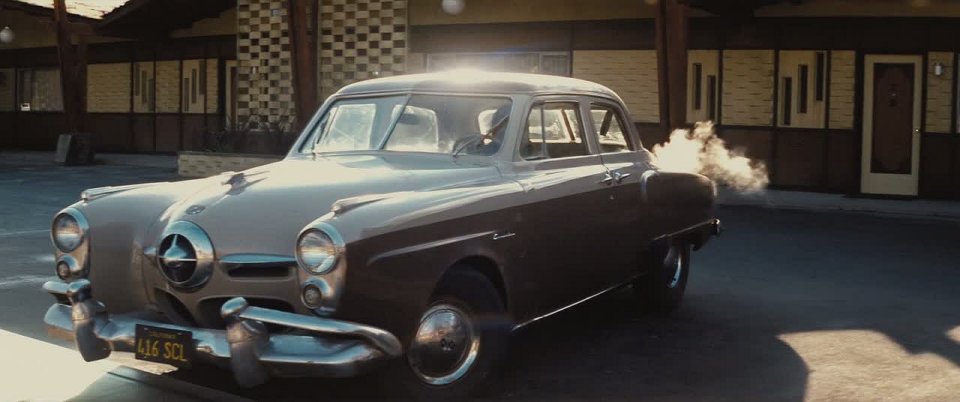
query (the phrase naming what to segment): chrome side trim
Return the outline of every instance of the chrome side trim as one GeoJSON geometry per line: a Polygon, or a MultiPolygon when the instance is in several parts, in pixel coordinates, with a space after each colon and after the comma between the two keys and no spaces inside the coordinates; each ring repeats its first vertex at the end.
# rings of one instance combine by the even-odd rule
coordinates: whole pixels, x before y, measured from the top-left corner
{"type": "Polygon", "coordinates": [[[489,231],[487,232],[477,233],[448,238],[396,249],[379,254],[372,257],[367,261],[367,266],[372,265],[381,260],[397,256],[416,252],[455,243],[488,236],[493,236],[496,232],[489,231]]]}
{"type": "Polygon", "coordinates": [[[500,240],[510,238],[516,236],[516,233],[512,232],[506,232],[508,233],[500,234],[494,234],[493,236],[493,240],[500,240]]]}
{"type": "Polygon", "coordinates": [[[612,286],[578,301],[543,315],[534,318],[519,324],[513,327],[512,331],[517,331],[533,323],[552,316],[572,308],[576,306],[606,294],[628,286],[632,281],[640,276],[639,275],[633,277],[626,282],[612,286]]]}

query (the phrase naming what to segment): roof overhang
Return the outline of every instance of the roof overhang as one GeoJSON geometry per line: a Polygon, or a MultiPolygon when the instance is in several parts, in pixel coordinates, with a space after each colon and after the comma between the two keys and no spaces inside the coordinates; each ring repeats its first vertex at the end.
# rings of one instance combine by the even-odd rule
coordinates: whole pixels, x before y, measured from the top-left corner
{"type": "Polygon", "coordinates": [[[236,0],[129,0],[123,5],[103,16],[96,28],[98,34],[109,36],[142,39],[152,39],[165,37],[171,32],[177,29],[188,28],[196,21],[217,16],[223,11],[236,6],[236,0]]]}
{"type": "MultiPolygon", "coordinates": [[[[0,11],[5,10],[13,10],[25,13],[32,16],[53,18],[53,8],[51,7],[46,7],[16,0],[0,0],[0,11]]],[[[73,22],[95,23],[97,20],[89,17],[72,13],[68,13],[68,14],[73,22]]],[[[53,2],[51,1],[51,6],[53,2]]]]}
{"type": "Polygon", "coordinates": [[[781,3],[786,3],[801,4],[804,0],[678,0],[683,4],[721,16],[737,16],[752,15],[755,10],[761,7],[781,3]]]}

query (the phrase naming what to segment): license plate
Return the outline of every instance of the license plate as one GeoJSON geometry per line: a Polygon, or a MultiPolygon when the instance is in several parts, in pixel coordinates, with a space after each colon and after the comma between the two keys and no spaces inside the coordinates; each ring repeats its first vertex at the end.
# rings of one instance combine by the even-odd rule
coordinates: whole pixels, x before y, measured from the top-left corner
{"type": "Polygon", "coordinates": [[[187,368],[191,366],[194,351],[192,333],[188,331],[176,330],[136,324],[135,341],[136,348],[135,359],[168,364],[175,366],[187,368]]]}

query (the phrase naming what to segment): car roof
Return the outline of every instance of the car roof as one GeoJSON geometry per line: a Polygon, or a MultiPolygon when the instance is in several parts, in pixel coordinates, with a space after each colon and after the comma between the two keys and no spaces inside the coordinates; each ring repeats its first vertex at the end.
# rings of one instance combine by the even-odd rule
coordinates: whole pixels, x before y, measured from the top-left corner
{"type": "Polygon", "coordinates": [[[367,80],[351,84],[338,91],[339,95],[365,94],[383,92],[438,92],[463,93],[533,94],[565,93],[598,95],[619,100],[617,94],[605,86],[589,81],[567,77],[541,74],[489,72],[478,70],[450,70],[445,72],[403,75],[367,80]]]}

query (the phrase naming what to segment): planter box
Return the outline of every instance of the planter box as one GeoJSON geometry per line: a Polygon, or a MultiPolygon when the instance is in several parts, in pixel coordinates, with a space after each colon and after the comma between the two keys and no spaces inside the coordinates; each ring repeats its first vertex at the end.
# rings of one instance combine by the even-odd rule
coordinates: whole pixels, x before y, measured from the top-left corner
{"type": "Polygon", "coordinates": [[[196,178],[213,176],[228,171],[240,171],[281,160],[282,156],[247,154],[223,153],[195,152],[184,151],[178,153],[178,174],[182,177],[196,178]]]}

